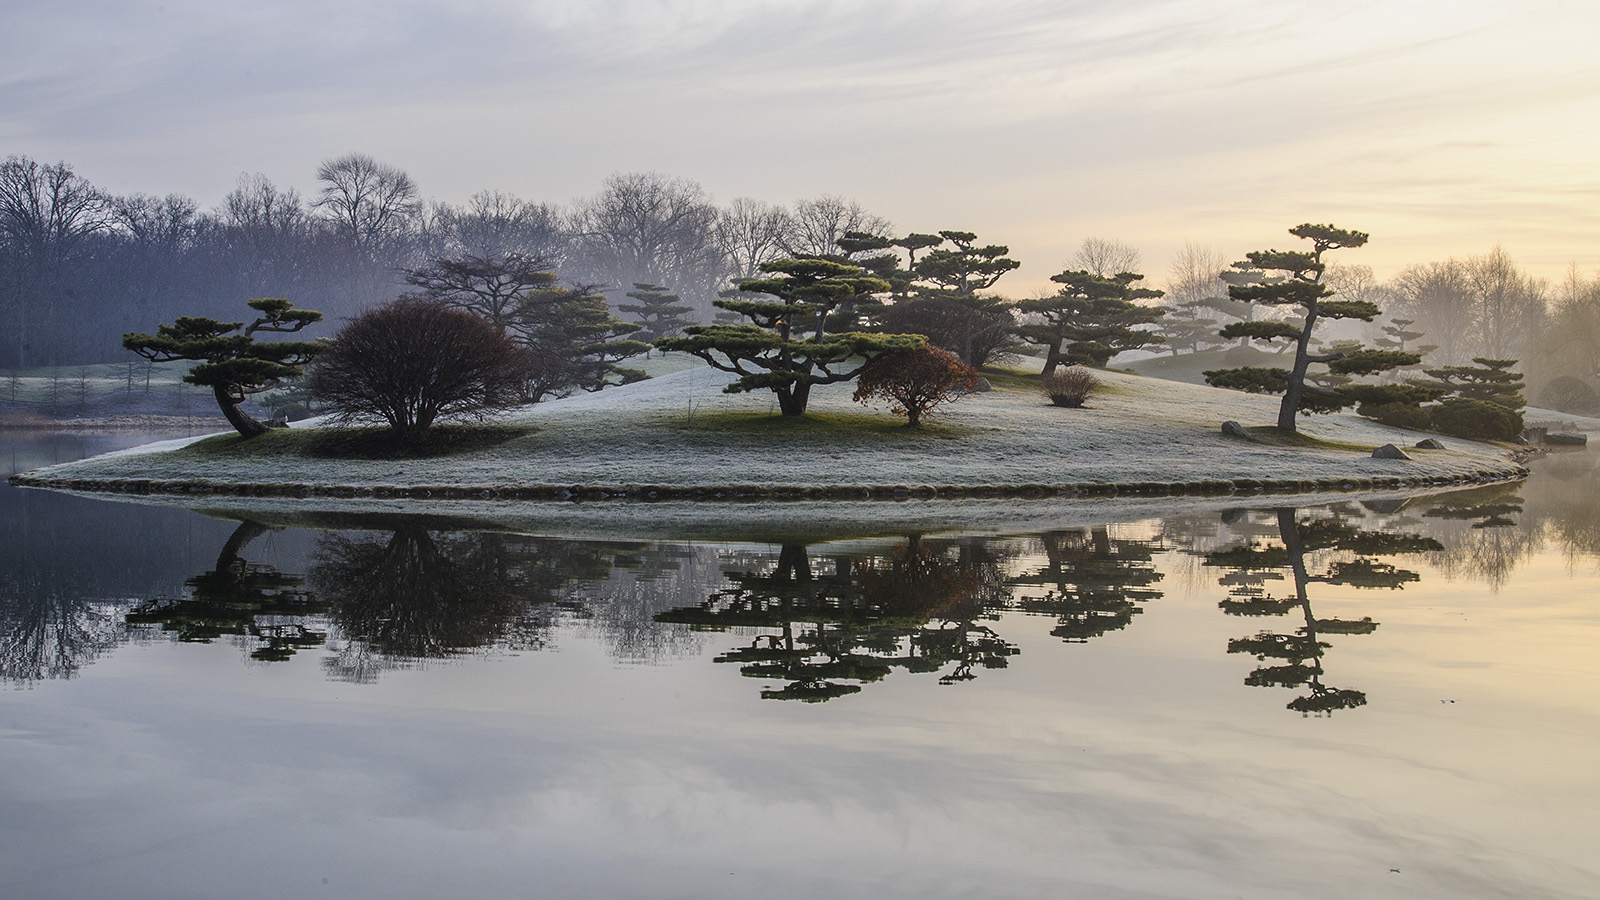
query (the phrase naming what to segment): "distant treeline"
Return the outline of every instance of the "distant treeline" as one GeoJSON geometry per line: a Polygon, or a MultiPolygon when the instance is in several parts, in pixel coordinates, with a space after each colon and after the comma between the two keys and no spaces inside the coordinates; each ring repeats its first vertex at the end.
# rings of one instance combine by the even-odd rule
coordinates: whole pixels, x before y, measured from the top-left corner
{"type": "Polygon", "coordinates": [[[698,182],[655,173],[615,174],[594,194],[565,207],[486,189],[460,205],[425,200],[408,174],[359,153],[328,160],[317,169],[318,194],[307,198],[258,174],[244,174],[219,207],[206,211],[181,194],[112,196],[77,174],[70,165],[10,156],[0,166],[0,369],[110,361],[123,358],[120,337],[184,315],[236,319],[245,298],[284,297],[338,319],[406,292],[402,271],[445,257],[526,254],[542,258],[569,283],[602,286],[615,303],[637,281],[669,286],[708,321],[714,296],[737,277],[754,277],[760,262],[785,256],[837,252],[835,241],[847,231],[885,231],[890,224],[848,199],[827,195],[786,206],[742,197],[718,206],[698,182]]]}
{"type": "MultiPolygon", "coordinates": [[[[460,205],[424,199],[409,174],[360,153],[325,160],[316,170],[317,193],[307,198],[258,174],[244,174],[219,207],[206,211],[181,194],[112,196],[75,173],[71,165],[10,156],[0,166],[0,369],[123,360],[120,337],[184,315],[236,319],[244,299],[283,296],[334,321],[407,292],[403,272],[446,258],[524,255],[540,258],[569,285],[601,288],[615,309],[637,282],[658,285],[682,298],[699,322],[712,321],[712,301],[736,279],[757,277],[759,263],[785,257],[830,254],[856,263],[866,257],[838,244],[850,232],[891,236],[892,224],[849,199],[827,195],[786,205],[743,197],[718,205],[696,181],[652,172],[611,175],[594,194],[563,206],[484,189],[460,205]]],[[[1364,333],[1329,333],[1323,339],[1357,338],[1423,352],[1429,364],[1461,364],[1479,356],[1520,359],[1535,401],[1550,384],[1577,409],[1600,402],[1600,282],[1576,270],[1556,286],[1527,274],[1498,246],[1484,254],[1411,265],[1384,283],[1366,265],[1334,264],[1325,279],[1344,299],[1373,301],[1385,314],[1364,333]]],[[[1174,255],[1164,274],[1145,283],[1165,290],[1161,322],[1139,326],[1160,335],[1170,353],[1220,347],[1219,326],[1260,314],[1250,305],[1228,299],[1229,284],[1251,277],[1233,255],[1193,242],[1174,255]]],[[[1103,275],[1141,270],[1139,251],[1118,241],[1090,237],[1064,256],[1072,267],[1103,275]]],[[[1003,298],[994,300],[1022,327],[1029,314],[1003,298]]],[[[1277,223],[1263,223],[1264,238],[1276,234],[1277,223]]]]}

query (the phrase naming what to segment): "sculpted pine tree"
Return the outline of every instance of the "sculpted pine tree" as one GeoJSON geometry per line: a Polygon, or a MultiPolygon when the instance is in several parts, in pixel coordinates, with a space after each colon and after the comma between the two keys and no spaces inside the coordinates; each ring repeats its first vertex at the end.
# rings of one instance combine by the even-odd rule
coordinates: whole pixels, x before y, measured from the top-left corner
{"type": "Polygon", "coordinates": [[[893,351],[919,348],[925,342],[919,335],[852,333],[829,334],[825,322],[838,306],[861,296],[889,290],[887,282],[864,275],[861,267],[822,259],[783,259],[762,264],[761,269],[772,277],[742,280],[737,285],[744,295],[766,295],[773,299],[719,300],[714,305],[748,318],[751,324],[719,324],[686,327],[684,337],[657,339],[656,348],[692,353],[713,367],[740,376],[724,390],[731,394],[765,389],[775,393],[783,416],[804,415],[812,386],[850,380],[874,360],[893,351]]]}
{"type": "Polygon", "coordinates": [[[1329,250],[1360,247],[1368,241],[1368,234],[1326,225],[1303,224],[1288,230],[1295,236],[1312,241],[1312,252],[1267,250],[1246,254],[1253,269],[1284,276],[1278,281],[1269,276],[1260,282],[1229,285],[1229,296],[1233,300],[1284,307],[1298,307],[1304,318],[1300,321],[1240,321],[1229,324],[1218,333],[1225,338],[1246,338],[1266,342],[1282,339],[1294,341],[1295,355],[1292,368],[1248,367],[1204,372],[1208,384],[1256,393],[1283,393],[1276,428],[1290,433],[1297,430],[1296,414],[1331,413],[1355,403],[1418,402],[1417,389],[1407,385],[1352,384],[1331,390],[1306,383],[1310,364],[1324,364],[1335,375],[1367,375],[1420,362],[1420,355],[1412,352],[1357,349],[1314,354],[1311,349],[1313,331],[1322,319],[1354,319],[1371,322],[1381,311],[1371,301],[1327,299],[1335,293],[1322,280],[1327,266],[1322,257],[1329,250]]]}
{"type": "Polygon", "coordinates": [[[419,290],[413,298],[473,312],[513,334],[527,347],[529,368],[524,387],[525,398],[534,403],[547,396],[562,396],[579,389],[590,391],[643,378],[643,372],[617,367],[617,361],[646,352],[650,345],[626,338],[642,327],[614,317],[597,285],[561,285],[549,262],[540,256],[512,252],[497,256],[465,256],[440,258],[422,268],[405,270],[406,282],[419,290]]]}
{"type": "Polygon", "coordinates": [[[231,425],[246,439],[267,432],[268,426],[239,409],[248,396],[275,388],[285,379],[301,375],[304,367],[324,346],[309,341],[257,342],[253,336],[259,332],[297,332],[323,318],[319,311],[297,309],[286,299],[264,298],[247,301],[261,316],[247,326],[243,322],[223,323],[204,317],[179,317],[174,323],[160,325],[156,335],[129,333],[122,338],[124,347],[153,362],[184,360],[200,361],[183,378],[189,383],[212,388],[217,404],[231,425]]]}
{"type": "Polygon", "coordinates": [[[1142,604],[1163,597],[1163,592],[1153,586],[1165,577],[1153,565],[1154,544],[1148,541],[1113,539],[1105,526],[1095,528],[1047,532],[1040,539],[1047,565],[1027,571],[1007,580],[1019,590],[1015,607],[1030,614],[1055,616],[1059,622],[1051,634],[1069,642],[1080,643],[1126,627],[1144,610],[1142,604]]]}
{"type": "MultiPolygon", "coordinates": [[[[918,281],[936,285],[937,289],[961,296],[966,296],[993,286],[1004,274],[1019,267],[1021,263],[1005,257],[1009,250],[1005,245],[977,246],[975,233],[948,230],[941,230],[938,235],[953,244],[954,249],[931,249],[912,269],[918,281]]],[[[923,237],[915,234],[912,238],[923,237]]]]}
{"type": "Polygon", "coordinates": [[[161,597],[137,605],[123,619],[128,626],[154,626],[185,643],[209,643],[225,636],[239,637],[250,650],[251,659],[263,662],[282,662],[293,656],[298,650],[321,646],[326,642],[325,626],[316,624],[329,607],[304,587],[305,576],[285,573],[268,564],[249,562],[243,555],[249,543],[275,529],[244,519],[225,543],[212,570],[186,580],[187,591],[176,597],[161,597]]]}
{"type": "Polygon", "coordinates": [[[1032,314],[1034,321],[1018,326],[1018,334],[1023,340],[1043,347],[1047,355],[1043,372],[1048,376],[1059,366],[1081,364],[1104,366],[1116,353],[1162,342],[1161,335],[1134,327],[1155,322],[1165,314],[1164,308],[1140,306],[1135,300],[1159,298],[1164,292],[1137,286],[1143,275],[1125,272],[1111,276],[1100,276],[1087,271],[1068,270],[1050,278],[1062,286],[1056,295],[1021,302],[1018,308],[1026,314],[1032,314]]]}
{"type": "Polygon", "coordinates": [[[999,297],[977,293],[993,287],[1001,277],[1020,266],[1019,262],[1007,257],[1007,245],[977,245],[975,233],[942,229],[937,235],[913,233],[892,243],[907,252],[905,291],[895,279],[897,302],[885,312],[883,320],[887,330],[923,334],[931,342],[957,354],[966,365],[978,367],[1006,355],[1014,345],[1012,303],[999,297]],[[927,250],[919,261],[916,253],[927,250]]]}
{"type": "Polygon", "coordinates": [[[630,304],[618,304],[617,311],[634,316],[640,328],[636,335],[637,339],[648,341],[678,333],[692,321],[693,306],[682,303],[679,295],[670,292],[663,286],[642,282],[635,282],[633,290],[625,295],[637,302],[630,304]]]}

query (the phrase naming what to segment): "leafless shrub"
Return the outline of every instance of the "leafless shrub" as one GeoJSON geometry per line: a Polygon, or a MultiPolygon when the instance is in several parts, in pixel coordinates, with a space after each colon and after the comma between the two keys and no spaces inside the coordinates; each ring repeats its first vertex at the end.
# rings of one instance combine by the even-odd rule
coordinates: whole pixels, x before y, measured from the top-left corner
{"type": "Polygon", "coordinates": [[[1072,366],[1058,369],[1041,377],[1041,390],[1055,406],[1071,408],[1081,407],[1089,394],[1102,383],[1090,370],[1080,366],[1072,366]]]}
{"type": "Polygon", "coordinates": [[[526,352],[500,328],[473,313],[415,299],[402,299],[368,311],[350,320],[318,359],[311,376],[310,394],[332,405],[343,422],[377,417],[387,422],[399,440],[406,441],[441,417],[455,416],[482,419],[492,410],[517,404],[528,364],[526,352]]]}

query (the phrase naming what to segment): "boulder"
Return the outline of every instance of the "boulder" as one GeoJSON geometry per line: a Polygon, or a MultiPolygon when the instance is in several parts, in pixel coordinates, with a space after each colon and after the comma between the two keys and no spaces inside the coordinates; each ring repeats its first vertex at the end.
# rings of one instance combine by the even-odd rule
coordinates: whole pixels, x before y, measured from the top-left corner
{"type": "Polygon", "coordinates": [[[1415,447],[1419,449],[1431,449],[1436,450],[1441,449],[1445,449],[1445,445],[1436,438],[1428,438],[1416,443],[1415,447]]]}
{"type": "Polygon", "coordinates": [[[1222,423],[1221,427],[1221,431],[1224,435],[1238,437],[1244,437],[1248,436],[1243,426],[1238,421],[1229,420],[1222,423]]]}
{"type": "Polygon", "coordinates": [[[1543,439],[1547,445],[1582,446],[1587,445],[1587,434],[1575,432],[1552,432],[1545,435],[1543,439]]]}
{"type": "Polygon", "coordinates": [[[992,385],[988,379],[980,376],[977,380],[977,384],[973,392],[982,393],[994,391],[992,385]]]}
{"type": "Polygon", "coordinates": [[[1372,453],[1372,458],[1382,459],[1408,460],[1412,458],[1402,450],[1393,444],[1385,444],[1375,449],[1372,453]]]}

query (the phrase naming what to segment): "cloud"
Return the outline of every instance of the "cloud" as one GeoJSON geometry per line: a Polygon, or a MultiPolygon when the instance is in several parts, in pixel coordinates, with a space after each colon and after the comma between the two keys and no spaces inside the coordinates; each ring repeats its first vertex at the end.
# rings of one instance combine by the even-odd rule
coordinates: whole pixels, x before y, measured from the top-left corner
{"type": "MultiPolygon", "coordinates": [[[[454,201],[487,186],[559,202],[593,190],[610,171],[657,169],[702,180],[718,196],[752,195],[779,201],[826,192],[854,195],[910,228],[980,227],[1001,233],[1057,235],[1061,249],[1015,243],[1016,252],[1056,257],[1084,234],[1117,230],[1154,250],[1187,236],[1225,245],[1245,237],[1214,231],[1227,222],[1259,221],[1275,235],[1284,212],[1303,207],[1449,209],[1463,187],[1569,210],[1560,193],[1585,187],[1599,127],[1590,115],[1600,64],[1586,43],[1600,12],[1550,0],[1509,7],[1494,0],[1396,4],[1362,0],[1333,7],[1308,0],[1144,0],[1140,2],[1013,0],[622,0],[578,4],[556,0],[290,2],[242,6],[142,1],[19,4],[0,40],[0,151],[71,161],[89,178],[119,191],[187,192],[213,204],[245,169],[306,189],[318,159],[356,149],[410,169],[429,194],[454,201]]],[[[1501,223],[1466,221],[1468,207],[1431,227],[1458,240],[1501,223]]],[[[1586,227],[1569,214],[1538,234],[1586,227]]],[[[1576,238],[1536,251],[1576,256],[1576,238]]]]}

